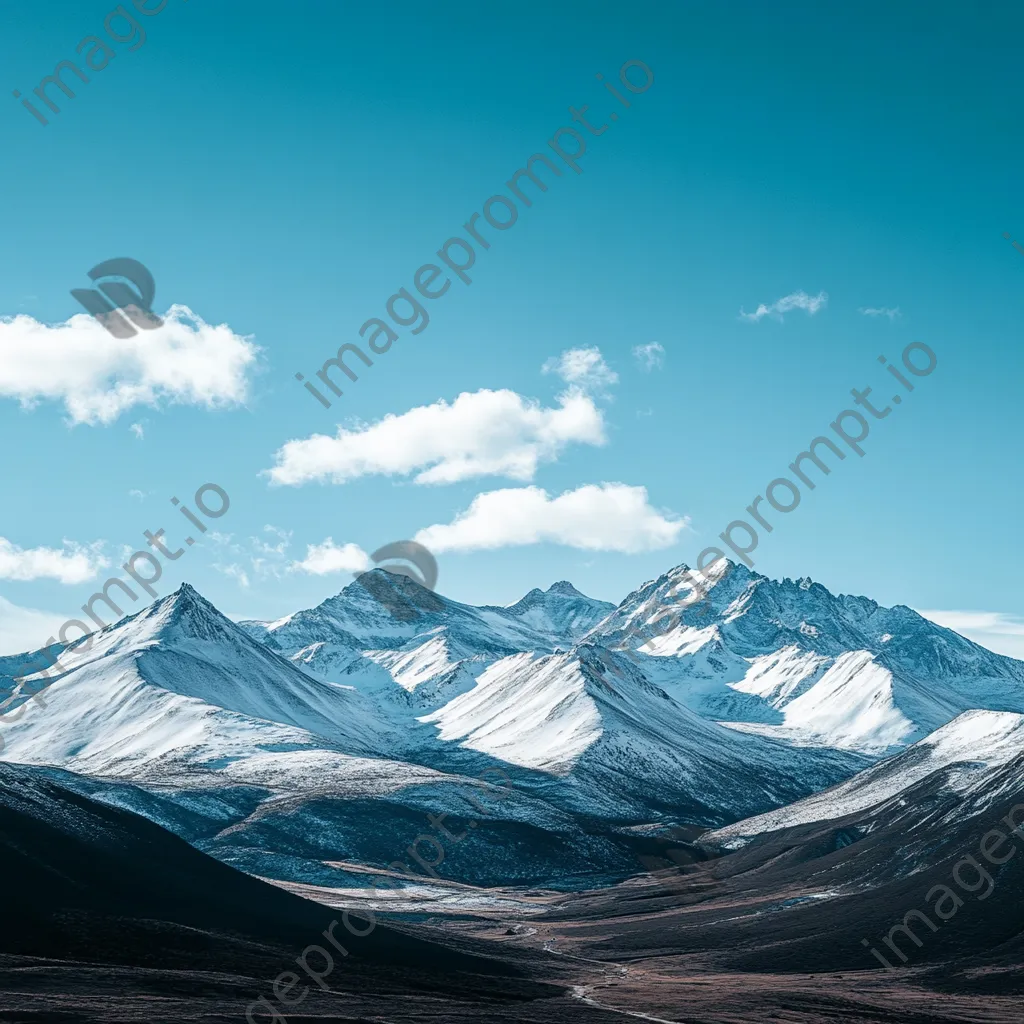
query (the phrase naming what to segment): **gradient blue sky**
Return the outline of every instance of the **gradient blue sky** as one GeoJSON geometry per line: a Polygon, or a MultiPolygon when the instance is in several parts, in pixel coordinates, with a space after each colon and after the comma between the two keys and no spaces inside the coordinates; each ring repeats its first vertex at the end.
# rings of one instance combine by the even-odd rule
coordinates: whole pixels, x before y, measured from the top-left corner
{"type": "MultiPolygon", "coordinates": [[[[754,568],[770,576],[810,576],[834,590],[976,617],[954,621],[991,646],[1024,654],[1019,518],[1024,259],[1001,234],[1024,240],[1024,107],[1017,51],[1024,18],[1019,5],[751,3],[470,3],[365,5],[174,0],[142,23],[148,38],[134,52],[114,42],[115,57],[43,128],[9,93],[30,90],[88,34],[101,34],[111,0],[54,0],[44,5],[5,5],[0,17],[7,45],[0,315],[57,324],[82,311],[69,294],[101,260],[130,255],[153,270],[159,312],[176,302],[260,346],[244,402],[217,409],[165,400],[128,409],[108,424],[71,424],[62,402],[0,395],[0,478],[6,483],[0,534],[15,552],[90,543],[112,561],[160,526],[179,544],[188,527],[168,501],[212,480],[228,490],[233,506],[216,528],[232,540],[205,540],[164,570],[161,595],[186,578],[227,614],[275,618],[340,590],[352,577],[287,571],[327,537],[368,550],[451,520],[482,492],[535,485],[552,495],[604,481],[645,488],[652,508],[690,521],[672,545],[630,553],[549,543],[440,554],[439,591],[464,601],[505,603],[564,577],[590,595],[618,601],[637,584],[698,553],[850,402],[849,388],[898,389],[875,359],[919,340],[934,348],[940,365],[889,417],[874,424],[862,459],[848,458],[760,543],[754,568]],[[371,475],[343,483],[274,488],[263,475],[284,442],[353,427],[479,389],[508,389],[551,408],[566,384],[540,367],[567,349],[596,347],[619,381],[592,399],[605,421],[606,445],[570,444],[526,481],[495,475],[424,487],[407,475],[371,475]],[[569,170],[476,260],[471,287],[454,280],[420,335],[406,333],[326,411],[292,377],[314,371],[400,288],[469,217],[584,103],[596,124],[623,113],[569,170]],[[656,82],[625,111],[599,84],[632,58],[649,64],[656,82]],[[797,292],[828,294],[822,309],[748,321],[739,315],[797,292]],[[632,348],[659,343],[663,364],[644,371],[632,348]],[[277,546],[287,534],[290,545],[253,567],[253,541],[277,546]],[[863,315],[867,308],[899,308],[899,317],[863,315]]],[[[0,647],[21,650],[45,639],[45,625],[71,616],[117,564],[87,582],[0,578],[0,647]]]]}

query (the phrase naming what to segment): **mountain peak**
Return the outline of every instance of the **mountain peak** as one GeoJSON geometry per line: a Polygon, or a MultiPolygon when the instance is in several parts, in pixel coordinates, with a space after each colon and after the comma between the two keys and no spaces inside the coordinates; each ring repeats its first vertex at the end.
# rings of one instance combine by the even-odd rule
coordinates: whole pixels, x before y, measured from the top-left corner
{"type": "Polygon", "coordinates": [[[183,582],[178,589],[170,596],[182,599],[186,601],[205,601],[200,592],[187,582],[183,582]]]}
{"type": "Polygon", "coordinates": [[[584,595],[580,592],[568,581],[562,580],[551,585],[545,593],[555,594],[573,597],[584,597],[584,595]]]}
{"type": "Polygon", "coordinates": [[[192,637],[209,640],[214,640],[226,635],[232,635],[235,630],[234,624],[197,590],[188,583],[182,583],[178,590],[156,602],[137,616],[140,621],[151,621],[159,632],[165,635],[168,629],[177,630],[192,637]]]}
{"type": "Polygon", "coordinates": [[[613,604],[591,598],[580,592],[568,581],[562,580],[553,584],[545,591],[535,588],[514,604],[493,610],[504,616],[512,617],[529,628],[548,638],[557,647],[572,644],[592,629],[616,608],[613,604]]]}
{"type": "Polygon", "coordinates": [[[168,600],[173,600],[176,605],[180,605],[193,604],[210,609],[220,615],[219,611],[195,588],[190,584],[184,581],[178,589],[168,596],[168,600]]]}
{"type": "Polygon", "coordinates": [[[336,595],[321,604],[327,604],[333,601],[360,599],[368,596],[379,603],[389,589],[405,595],[433,595],[432,601],[438,601],[435,592],[426,587],[407,573],[379,566],[377,566],[359,574],[336,595]]]}

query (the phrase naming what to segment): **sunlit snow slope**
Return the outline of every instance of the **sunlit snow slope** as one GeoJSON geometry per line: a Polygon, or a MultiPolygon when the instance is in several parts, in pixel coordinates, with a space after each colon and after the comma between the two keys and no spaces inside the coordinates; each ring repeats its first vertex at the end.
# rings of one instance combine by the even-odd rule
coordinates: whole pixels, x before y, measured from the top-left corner
{"type": "Polygon", "coordinates": [[[883,808],[889,803],[906,804],[908,793],[925,780],[935,780],[935,784],[961,801],[981,793],[989,803],[1019,793],[1024,777],[1018,770],[1015,790],[1008,791],[998,780],[999,770],[1024,760],[1024,715],[1005,712],[971,711],[960,716],[901,753],[868,768],[840,784],[776,810],[729,825],[704,837],[708,842],[731,846],[749,837],[814,822],[822,822],[883,808]]]}

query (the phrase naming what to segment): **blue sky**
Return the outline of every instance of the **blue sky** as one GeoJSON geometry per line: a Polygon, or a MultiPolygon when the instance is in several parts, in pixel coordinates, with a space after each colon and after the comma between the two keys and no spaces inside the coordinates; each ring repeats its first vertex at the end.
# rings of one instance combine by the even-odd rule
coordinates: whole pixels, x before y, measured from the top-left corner
{"type": "Polygon", "coordinates": [[[469,3],[361,5],[170,0],[158,13],[111,21],[118,43],[103,31],[111,0],[58,0],[0,13],[8,47],[0,317],[0,476],[8,486],[0,532],[0,648],[18,650],[45,640],[48,624],[70,617],[150,531],[163,527],[176,547],[190,528],[169,501],[212,481],[229,492],[232,507],[155,585],[161,595],[187,579],[229,615],[271,618],[315,603],[351,581],[350,571],[319,571],[408,536],[441,538],[439,591],[473,603],[504,603],[561,578],[610,601],[706,547],[852,400],[849,389],[873,386],[883,403],[901,388],[876,361],[918,340],[933,348],[939,364],[835,471],[760,538],[754,568],[934,611],[994,648],[1024,653],[1020,560],[1012,525],[1023,496],[1015,455],[1022,429],[1020,315],[1024,300],[1024,259],[1002,235],[1024,240],[1022,93],[1015,52],[1024,13],[1008,4],[977,11],[949,3],[829,5],[522,3],[500,11],[469,3]],[[564,126],[578,128],[588,144],[576,174],[565,163],[507,231],[487,227],[467,284],[455,278],[441,298],[423,299],[430,325],[400,338],[326,410],[293,377],[313,374],[413,277],[521,166],[564,126]],[[69,292],[89,285],[88,269],[116,255],[141,260],[156,277],[156,311],[185,306],[170,328],[119,344],[84,314],[69,292]],[[66,99],[44,128],[19,102],[90,34],[104,37],[116,56],[66,99]],[[655,81],[643,94],[626,93],[618,69],[632,59],[649,65],[655,81]],[[335,440],[297,447],[287,482],[269,475],[284,445],[317,435],[335,440]],[[808,308],[744,318],[793,294],[808,308]],[[590,136],[567,110],[584,106],[601,135],[590,136]],[[596,77],[628,96],[627,110],[596,77]]]}

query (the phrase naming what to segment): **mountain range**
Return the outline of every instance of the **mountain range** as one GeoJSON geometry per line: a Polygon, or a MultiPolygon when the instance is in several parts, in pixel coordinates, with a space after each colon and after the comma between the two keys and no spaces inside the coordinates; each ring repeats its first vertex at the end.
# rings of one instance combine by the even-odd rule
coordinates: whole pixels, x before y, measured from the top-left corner
{"type": "MultiPolygon", "coordinates": [[[[426,590],[408,577],[375,569],[315,607],[276,620],[232,622],[189,585],[60,652],[60,669],[42,696],[19,713],[38,677],[18,678],[39,652],[0,658],[0,684],[16,694],[6,723],[0,792],[17,790],[36,808],[85,800],[90,813],[121,815],[129,832],[150,826],[219,869],[333,906],[367,904],[407,922],[426,906],[446,917],[510,912],[550,943],[587,941],[587,957],[655,955],[669,919],[684,933],[700,919],[717,939],[722,969],[749,971],[755,961],[733,945],[738,929],[776,970],[790,970],[797,947],[806,960],[856,971],[866,955],[852,935],[817,948],[788,928],[797,920],[813,931],[857,892],[862,916],[883,915],[906,878],[1024,789],[1024,663],[991,652],[903,606],[886,608],[865,597],[838,595],[807,579],[776,581],[734,564],[710,586],[708,604],[685,610],[673,628],[660,632],[685,565],[643,584],[617,605],[588,598],[564,580],[506,607],[466,605],[426,590]],[[413,865],[410,848],[424,834],[442,842],[438,816],[463,837],[426,871],[413,865]],[[382,873],[398,880],[397,896],[366,895],[382,873]],[[662,923],[636,931],[637,899],[662,923]],[[559,922],[592,919],[596,927],[558,932],[559,922]],[[741,893],[750,906],[737,918],[724,912],[741,893]],[[791,951],[761,948],[769,933],[791,951]],[[828,882],[807,882],[812,860],[828,882]],[[494,800],[499,775],[509,782],[494,800]]],[[[11,827],[35,835],[21,804],[11,827]]],[[[137,909],[169,922],[167,906],[147,908],[140,896],[137,909]]],[[[694,952],[676,935],[674,956],[694,952]]]]}

